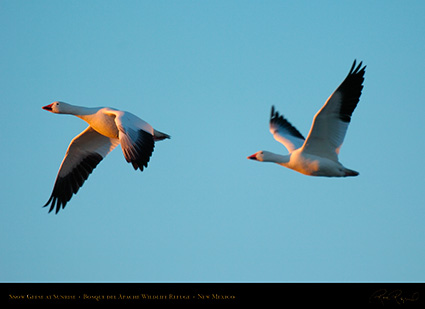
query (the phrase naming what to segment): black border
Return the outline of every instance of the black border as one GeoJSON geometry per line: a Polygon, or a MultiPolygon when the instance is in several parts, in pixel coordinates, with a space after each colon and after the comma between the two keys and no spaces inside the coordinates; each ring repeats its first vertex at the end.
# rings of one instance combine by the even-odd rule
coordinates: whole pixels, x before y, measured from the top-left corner
{"type": "Polygon", "coordinates": [[[249,306],[254,305],[268,306],[268,308],[294,308],[308,305],[313,306],[322,305],[343,308],[349,306],[361,306],[386,307],[395,305],[403,307],[425,307],[425,283],[419,283],[1,283],[1,301],[9,306],[18,305],[118,305],[134,305],[140,308],[145,305],[151,307],[169,305],[229,305],[238,306],[245,305],[249,306]]]}

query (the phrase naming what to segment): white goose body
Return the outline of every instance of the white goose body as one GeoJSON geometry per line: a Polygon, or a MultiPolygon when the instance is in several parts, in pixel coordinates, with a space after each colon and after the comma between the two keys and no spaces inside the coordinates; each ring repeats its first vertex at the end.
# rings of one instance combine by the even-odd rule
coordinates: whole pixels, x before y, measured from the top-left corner
{"type": "Polygon", "coordinates": [[[351,120],[351,116],[359,100],[363,86],[365,67],[361,68],[362,62],[356,68],[356,62],[355,60],[347,77],[331,96],[328,99],[324,105],[315,116],[307,139],[281,115],[272,107],[270,122],[270,131],[276,140],[284,145],[289,151],[289,155],[282,155],[276,154],[266,151],[260,151],[248,157],[248,159],[264,162],[273,162],[309,176],[317,176],[336,177],[357,176],[359,173],[344,167],[338,160],[338,155],[341,147],[349,124],[351,120]]]}
{"type": "Polygon", "coordinates": [[[103,107],[97,108],[90,108],[77,106],[57,101],[42,108],[53,113],[74,115],[86,121],[89,125],[86,129],[72,140],[68,148],[59,170],[51,196],[45,206],[51,204],[49,212],[56,208],[56,213],[67,204],[71,198],[80,188],[93,170],[107,154],[120,144],[126,161],[132,164],[134,168],[142,171],[148,164],[154,148],[154,142],[168,138],[168,135],[155,130],[146,122],[131,113],[103,107]]]}
{"type": "MultiPolygon", "coordinates": [[[[264,162],[272,162],[309,176],[327,176],[329,177],[356,176],[351,174],[356,172],[347,169],[338,162],[333,161],[329,159],[305,153],[303,153],[301,149],[298,149],[286,156],[264,151],[262,153],[262,159],[249,157],[249,159],[252,159],[264,162]]],[[[258,152],[255,156],[261,156],[258,152]]]]}

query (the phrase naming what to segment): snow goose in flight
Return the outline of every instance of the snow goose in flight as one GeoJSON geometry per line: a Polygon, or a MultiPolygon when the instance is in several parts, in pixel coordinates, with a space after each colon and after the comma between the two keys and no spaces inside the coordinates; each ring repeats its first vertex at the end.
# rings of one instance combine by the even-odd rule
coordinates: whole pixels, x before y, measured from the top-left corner
{"type": "Polygon", "coordinates": [[[171,137],[167,134],[159,132],[146,122],[131,113],[110,108],[90,108],[77,106],[57,101],[42,108],[53,113],[74,115],[86,121],[89,125],[86,129],[71,141],[58,172],[51,196],[44,207],[51,204],[49,212],[56,208],[56,212],[65,207],[67,203],[83,184],[93,170],[107,154],[120,144],[126,161],[132,164],[135,170],[147,167],[150,158],[154,149],[154,142],[171,137]]]}
{"type": "Polygon", "coordinates": [[[250,159],[265,162],[273,162],[309,176],[320,176],[335,177],[358,176],[358,172],[345,168],[338,160],[338,155],[354,110],[359,100],[363,86],[366,65],[362,67],[362,61],[356,68],[356,62],[355,60],[348,74],[342,83],[328,99],[324,105],[317,113],[314,118],[310,132],[305,140],[303,135],[272,107],[270,123],[270,131],[275,139],[286,147],[289,151],[289,155],[282,155],[276,154],[266,151],[260,151],[248,157],[250,159]]]}

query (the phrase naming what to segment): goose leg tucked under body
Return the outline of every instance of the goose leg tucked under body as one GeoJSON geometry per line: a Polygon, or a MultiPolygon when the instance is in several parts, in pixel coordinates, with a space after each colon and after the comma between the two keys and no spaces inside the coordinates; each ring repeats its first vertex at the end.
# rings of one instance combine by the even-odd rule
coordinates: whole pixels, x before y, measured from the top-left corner
{"type": "Polygon", "coordinates": [[[110,151],[120,144],[126,161],[132,164],[134,168],[143,171],[147,166],[154,149],[155,141],[166,139],[171,136],[156,130],[146,122],[131,113],[103,107],[99,108],[91,108],[76,106],[58,101],[41,108],[53,113],[74,115],[86,121],[89,125],[86,129],[72,140],[68,148],[59,170],[52,193],[45,206],[51,205],[49,212],[56,208],[56,213],[67,204],[71,198],[79,189],[94,169],[110,151]]]}
{"type": "Polygon", "coordinates": [[[264,162],[273,162],[309,176],[343,177],[350,176],[357,176],[359,173],[343,166],[338,159],[338,155],[344,139],[352,114],[358,103],[362,90],[366,65],[362,67],[361,61],[357,68],[355,60],[348,74],[342,83],[328,99],[324,105],[317,113],[314,118],[309,134],[306,140],[302,134],[272,107],[269,126],[274,138],[288,149],[289,155],[282,155],[276,154],[266,151],[260,151],[248,157],[248,159],[264,162]]]}

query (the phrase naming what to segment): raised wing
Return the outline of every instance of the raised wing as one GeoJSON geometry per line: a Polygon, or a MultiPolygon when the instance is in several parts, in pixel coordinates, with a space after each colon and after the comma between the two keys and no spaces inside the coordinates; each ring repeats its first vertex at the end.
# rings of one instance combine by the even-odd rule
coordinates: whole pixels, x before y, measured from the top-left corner
{"type": "Polygon", "coordinates": [[[269,122],[270,131],[275,139],[276,140],[284,145],[288,150],[290,152],[301,147],[304,143],[304,138],[300,132],[293,126],[281,115],[276,111],[272,105],[271,113],[270,124],[269,122]]]}
{"type": "Polygon", "coordinates": [[[362,90],[366,65],[362,67],[362,61],[356,68],[356,62],[355,60],[348,74],[342,83],[328,99],[324,105],[315,116],[308,136],[303,147],[304,152],[325,157],[337,162],[339,152],[346,134],[347,129],[350,122],[352,114],[358,103],[362,90]]]}
{"type": "Polygon", "coordinates": [[[103,158],[119,144],[119,140],[106,137],[98,133],[89,126],[80,134],[73,139],[68,148],[59,170],[51,196],[44,207],[50,205],[49,213],[55,208],[57,214],[61,208],[65,208],[67,202],[71,199],[72,195],[77,193],[77,192],[84,182],[103,158]]]}
{"type": "Polygon", "coordinates": [[[128,112],[114,111],[115,118],[115,122],[119,131],[119,138],[124,156],[127,162],[131,163],[135,170],[140,169],[141,172],[147,166],[154,149],[154,130],[149,124],[136,116],[128,112]]]}

